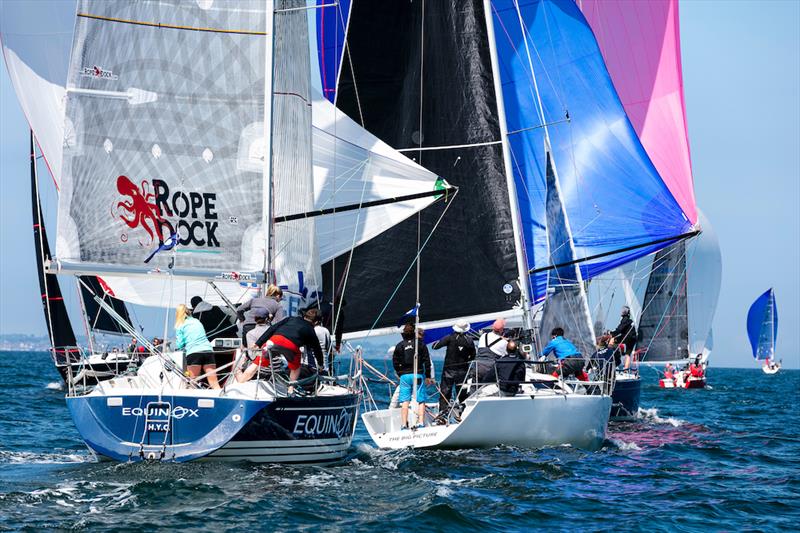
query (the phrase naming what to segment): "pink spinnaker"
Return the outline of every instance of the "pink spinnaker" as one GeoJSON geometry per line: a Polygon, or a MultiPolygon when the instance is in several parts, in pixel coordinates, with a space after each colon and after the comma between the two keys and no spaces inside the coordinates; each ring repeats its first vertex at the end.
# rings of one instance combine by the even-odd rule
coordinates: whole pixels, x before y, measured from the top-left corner
{"type": "Polygon", "coordinates": [[[594,32],[615,87],[636,132],[660,175],[689,220],[694,224],[698,218],[694,192],[683,88],[680,46],[678,0],[578,0],[578,4],[594,32]]]}

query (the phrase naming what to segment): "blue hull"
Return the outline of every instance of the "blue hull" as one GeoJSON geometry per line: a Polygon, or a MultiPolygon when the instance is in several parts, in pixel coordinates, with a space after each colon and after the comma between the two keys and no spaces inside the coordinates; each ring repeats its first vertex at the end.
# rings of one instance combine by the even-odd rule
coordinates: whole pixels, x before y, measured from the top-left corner
{"type": "MultiPolygon", "coordinates": [[[[330,449],[330,442],[342,443],[336,449],[338,453],[309,456],[308,460],[315,461],[320,457],[334,459],[343,456],[353,436],[359,399],[358,395],[318,398],[287,398],[274,401],[190,396],[164,396],[160,402],[157,396],[121,395],[117,396],[91,396],[67,398],[67,404],[77,429],[88,446],[99,456],[122,462],[133,462],[147,460],[182,462],[205,458],[223,448],[236,448],[236,453],[221,453],[227,459],[247,459],[251,456],[266,457],[260,450],[265,446],[274,448],[276,443],[289,450],[324,444],[330,449]]],[[[303,463],[301,452],[298,458],[303,463]]]]}
{"type": "Polygon", "coordinates": [[[612,405],[610,417],[611,420],[624,420],[634,418],[639,408],[641,392],[641,381],[639,378],[630,380],[632,379],[617,380],[612,395],[612,405]]]}

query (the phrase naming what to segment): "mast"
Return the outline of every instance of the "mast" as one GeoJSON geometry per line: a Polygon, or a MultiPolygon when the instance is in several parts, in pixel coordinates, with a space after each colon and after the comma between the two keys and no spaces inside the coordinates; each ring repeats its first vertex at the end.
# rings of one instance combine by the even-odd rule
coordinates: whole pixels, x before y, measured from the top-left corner
{"type": "Polygon", "coordinates": [[[774,332],[775,330],[774,319],[775,315],[774,304],[774,297],[772,287],[770,290],[770,297],[769,301],[770,309],[770,352],[768,356],[768,359],[774,358],[775,346],[774,332]]]}
{"type": "Polygon", "coordinates": [[[272,199],[273,195],[272,164],[272,112],[274,87],[273,74],[273,62],[275,41],[274,30],[274,0],[265,0],[266,30],[268,41],[265,52],[264,130],[264,154],[265,160],[264,175],[263,222],[265,234],[264,290],[273,281],[271,273],[273,269],[273,252],[272,248],[273,238],[273,210],[272,199]]]}
{"type": "Polygon", "coordinates": [[[530,294],[527,261],[524,251],[521,222],[508,138],[508,133],[500,73],[492,15],[491,0],[483,0],[491,65],[497,108],[503,158],[503,163],[508,191],[517,264],[523,315],[523,322],[525,329],[530,330],[533,326],[530,314],[530,294]]]}

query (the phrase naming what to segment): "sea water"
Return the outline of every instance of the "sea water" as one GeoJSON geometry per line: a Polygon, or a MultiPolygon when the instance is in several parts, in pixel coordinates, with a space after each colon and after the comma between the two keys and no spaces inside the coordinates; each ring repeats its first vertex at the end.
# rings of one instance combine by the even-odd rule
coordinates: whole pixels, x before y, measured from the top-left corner
{"type": "Polygon", "coordinates": [[[94,461],[81,442],[63,401],[64,391],[46,353],[0,353],[0,384],[4,396],[0,405],[0,530],[180,531],[271,530],[481,531],[492,530],[512,531],[545,528],[568,531],[637,530],[659,531],[736,530],[797,530],[800,525],[800,372],[788,370],[769,377],[757,369],[708,369],[710,390],[661,390],[654,370],[643,369],[642,407],[636,421],[610,424],[606,445],[594,454],[566,446],[540,450],[501,447],[489,450],[431,451],[384,451],[375,449],[360,422],[347,460],[331,466],[229,464],[205,462],[185,464],[121,464],[94,461]]]}

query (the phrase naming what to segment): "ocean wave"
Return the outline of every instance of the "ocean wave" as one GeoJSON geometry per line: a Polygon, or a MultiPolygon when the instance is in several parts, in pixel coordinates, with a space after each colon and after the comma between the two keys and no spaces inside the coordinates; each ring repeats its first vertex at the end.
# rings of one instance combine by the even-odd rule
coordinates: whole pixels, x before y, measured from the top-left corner
{"type": "Polygon", "coordinates": [[[53,390],[64,390],[64,387],[63,382],[49,382],[45,387],[46,389],[53,390]]]}
{"type": "Polygon", "coordinates": [[[634,442],[628,442],[618,439],[614,438],[610,438],[609,442],[619,449],[625,451],[640,451],[643,449],[634,442]]]}
{"type": "Polygon", "coordinates": [[[668,424],[674,427],[679,427],[686,423],[685,421],[672,417],[662,418],[664,417],[659,416],[657,408],[653,408],[645,409],[640,407],[637,413],[636,417],[642,420],[649,421],[660,424],[668,424]]]}
{"type": "Polygon", "coordinates": [[[49,453],[19,452],[4,450],[0,450],[0,463],[21,464],[62,464],[77,463],[94,462],[95,460],[92,456],[86,453],[49,453]]]}

